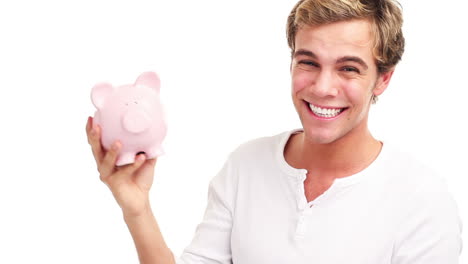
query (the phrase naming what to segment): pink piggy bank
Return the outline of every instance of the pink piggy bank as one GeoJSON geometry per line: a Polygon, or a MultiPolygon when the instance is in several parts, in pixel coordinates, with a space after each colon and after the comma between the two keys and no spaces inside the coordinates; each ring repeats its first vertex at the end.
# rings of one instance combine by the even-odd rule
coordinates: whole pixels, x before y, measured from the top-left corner
{"type": "Polygon", "coordinates": [[[107,150],[111,147],[112,143],[118,140],[122,143],[122,147],[116,163],[117,166],[133,163],[138,153],[145,153],[147,158],[154,158],[164,153],[161,144],[166,135],[167,129],[162,106],[160,100],[160,80],[157,74],[152,72],[145,72],[139,76],[133,85],[125,85],[118,87],[114,87],[110,84],[106,83],[101,83],[96,85],[92,88],[91,97],[93,103],[97,110],[95,113],[94,121],[101,126],[101,140],[103,147],[107,150]]]}

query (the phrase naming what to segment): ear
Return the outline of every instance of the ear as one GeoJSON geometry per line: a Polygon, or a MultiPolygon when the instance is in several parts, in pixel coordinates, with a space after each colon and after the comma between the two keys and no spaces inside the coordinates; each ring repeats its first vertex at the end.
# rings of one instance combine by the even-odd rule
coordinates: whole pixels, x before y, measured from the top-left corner
{"type": "Polygon", "coordinates": [[[388,86],[392,76],[394,72],[394,68],[387,72],[379,74],[376,84],[373,90],[373,94],[377,96],[381,95],[386,89],[388,86]]]}
{"type": "Polygon", "coordinates": [[[91,97],[92,102],[97,109],[101,109],[102,108],[107,97],[112,93],[114,88],[111,84],[107,83],[100,83],[98,84],[97,84],[92,88],[91,97]]]}
{"type": "Polygon", "coordinates": [[[159,93],[160,89],[160,80],[157,74],[153,72],[144,72],[146,73],[142,73],[137,79],[135,83],[135,85],[142,85],[146,86],[155,90],[159,93]]]}

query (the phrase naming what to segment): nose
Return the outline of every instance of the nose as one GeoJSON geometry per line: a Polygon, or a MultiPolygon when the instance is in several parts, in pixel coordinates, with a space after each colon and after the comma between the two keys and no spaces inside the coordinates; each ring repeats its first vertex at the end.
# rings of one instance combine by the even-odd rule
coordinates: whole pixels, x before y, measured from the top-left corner
{"type": "Polygon", "coordinates": [[[337,95],[338,94],[338,90],[336,84],[336,75],[335,77],[333,73],[334,72],[323,69],[318,73],[317,74],[315,79],[311,85],[310,89],[311,89],[312,94],[313,93],[318,97],[333,97],[337,95]]]}
{"type": "Polygon", "coordinates": [[[122,117],[122,124],[123,128],[129,132],[137,134],[146,131],[150,126],[150,118],[148,114],[144,111],[140,109],[129,109],[122,117]]]}

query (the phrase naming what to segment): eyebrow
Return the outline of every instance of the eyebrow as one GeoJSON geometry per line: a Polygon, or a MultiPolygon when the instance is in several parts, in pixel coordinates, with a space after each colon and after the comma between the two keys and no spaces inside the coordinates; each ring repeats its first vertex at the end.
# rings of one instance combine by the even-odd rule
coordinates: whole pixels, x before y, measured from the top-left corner
{"type": "MultiPolygon", "coordinates": [[[[360,58],[356,56],[345,56],[340,58],[335,62],[337,63],[341,63],[351,61],[359,64],[367,70],[368,69],[368,65],[360,58]]],[[[295,51],[293,57],[301,56],[302,55],[310,57],[315,59],[319,58],[311,51],[302,49],[298,49],[300,50],[295,51]]]]}
{"type": "Polygon", "coordinates": [[[313,58],[317,58],[317,57],[313,52],[306,50],[302,49],[298,49],[300,50],[295,51],[293,57],[295,57],[303,55],[308,56],[313,58]]]}
{"type": "Polygon", "coordinates": [[[337,63],[347,62],[348,61],[355,62],[359,64],[367,70],[368,69],[368,65],[360,58],[355,56],[345,56],[337,60],[337,63]]]}

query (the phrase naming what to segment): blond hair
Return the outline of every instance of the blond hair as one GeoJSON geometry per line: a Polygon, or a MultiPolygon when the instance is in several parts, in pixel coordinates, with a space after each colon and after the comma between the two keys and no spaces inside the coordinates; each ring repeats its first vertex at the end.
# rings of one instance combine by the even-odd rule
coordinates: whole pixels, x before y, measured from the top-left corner
{"type": "Polygon", "coordinates": [[[371,22],[374,38],[374,44],[373,51],[377,67],[379,73],[384,73],[392,70],[400,60],[404,51],[404,38],[402,32],[402,25],[403,21],[402,16],[401,5],[395,0],[300,0],[293,8],[288,18],[287,25],[287,39],[293,55],[295,48],[295,37],[299,29],[304,26],[314,26],[355,19],[367,19],[371,22]]]}

